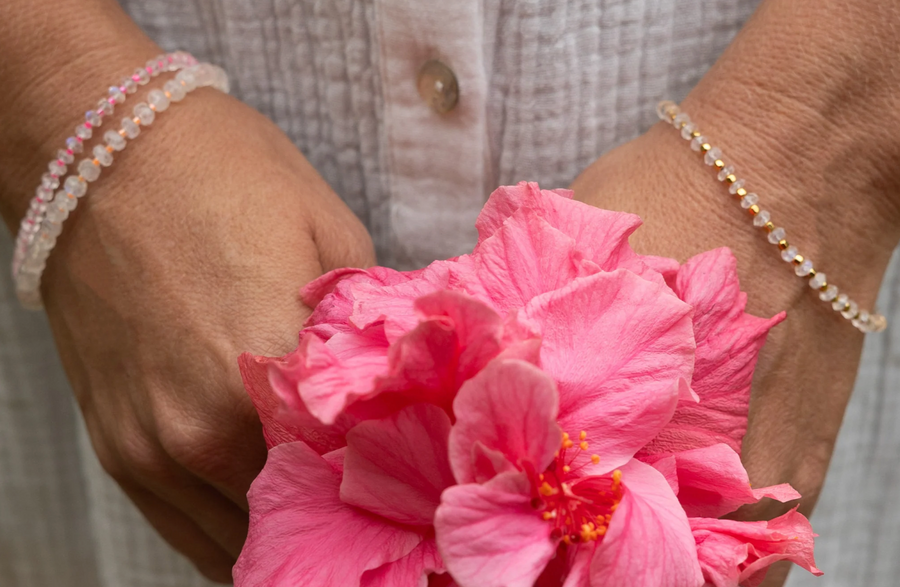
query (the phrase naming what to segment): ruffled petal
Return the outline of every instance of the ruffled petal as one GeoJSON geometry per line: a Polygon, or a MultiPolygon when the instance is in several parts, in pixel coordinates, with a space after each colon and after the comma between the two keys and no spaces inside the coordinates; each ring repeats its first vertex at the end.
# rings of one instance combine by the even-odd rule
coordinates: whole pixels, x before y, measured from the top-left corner
{"type": "Polygon", "coordinates": [[[642,455],[663,454],[724,443],[740,453],[742,439],[746,431],[751,381],[759,352],[770,329],[784,319],[784,312],[768,320],[745,314],[746,294],[740,291],[735,258],[728,249],[723,248],[696,255],[679,269],[675,284],[676,295],[694,308],[693,324],[697,347],[695,365],[691,388],[701,398],[699,403],[682,402],[671,421],[652,444],[642,451],[642,455]]]}
{"type": "Polygon", "coordinates": [[[690,523],[697,546],[697,551],[706,581],[715,587],[734,587],[741,586],[755,587],[761,583],[769,566],[780,560],[789,560],[817,576],[823,573],[815,567],[813,551],[815,534],[806,518],[795,509],[771,521],[747,522],[706,518],[691,518],[690,523]]]}
{"type": "Polygon", "coordinates": [[[692,373],[694,344],[689,306],[664,291],[667,286],[649,282],[628,271],[618,270],[577,279],[569,286],[534,299],[525,309],[524,316],[537,324],[542,333],[541,366],[558,384],[560,403],[559,425],[572,434],[584,429],[588,434],[592,451],[600,455],[602,465],[608,470],[625,463],[643,446],[657,435],[670,420],[682,389],[692,373]]]}
{"type": "Polygon", "coordinates": [[[381,566],[376,569],[364,572],[359,587],[429,587],[429,573],[443,572],[444,568],[434,540],[429,538],[422,541],[414,550],[404,557],[398,560],[381,566]]]}
{"type": "Polygon", "coordinates": [[[431,526],[442,490],[455,483],[447,455],[447,446],[451,420],[441,408],[427,404],[414,404],[385,419],[363,421],[348,432],[343,478],[339,494],[343,501],[402,524],[417,526],[431,526]]]}
{"type": "Polygon", "coordinates": [[[512,472],[501,474],[485,484],[456,485],[445,491],[435,517],[436,540],[447,569],[460,587],[531,587],[556,550],[556,543],[550,538],[551,526],[540,517],[531,506],[530,483],[524,473],[512,472]]]}
{"type": "Polygon", "coordinates": [[[558,397],[553,380],[536,367],[526,362],[514,360],[498,360],[492,362],[482,371],[463,386],[452,405],[456,421],[450,434],[449,453],[453,471],[458,483],[471,483],[483,479],[487,466],[479,463],[489,463],[496,470],[501,467],[491,455],[499,453],[510,463],[520,468],[527,461],[537,471],[544,471],[560,446],[561,432],[556,422],[558,410],[558,397]]]}
{"type": "Polygon", "coordinates": [[[321,457],[301,441],[277,445],[270,451],[266,466],[254,482],[248,494],[250,505],[250,525],[247,540],[233,572],[236,587],[326,587],[359,585],[362,574],[408,555],[422,540],[422,536],[343,503],[339,497],[342,450],[321,457]]]}
{"type": "Polygon", "coordinates": [[[605,536],[595,551],[591,564],[591,583],[607,587],[698,587],[704,583],[697,559],[697,552],[688,519],[663,475],[647,464],[632,461],[621,469],[624,494],[613,516],[605,536]]]}

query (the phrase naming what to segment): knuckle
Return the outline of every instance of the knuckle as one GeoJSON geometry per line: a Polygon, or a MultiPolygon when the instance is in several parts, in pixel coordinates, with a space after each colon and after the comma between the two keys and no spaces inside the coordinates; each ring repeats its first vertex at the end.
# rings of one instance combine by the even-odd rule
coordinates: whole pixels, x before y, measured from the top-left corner
{"type": "Polygon", "coordinates": [[[121,430],[118,440],[118,450],[126,467],[139,473],[153,475],[162,470],[164,463],[161,453],[152,441],[143,432],[136,429],[121,430]]]}

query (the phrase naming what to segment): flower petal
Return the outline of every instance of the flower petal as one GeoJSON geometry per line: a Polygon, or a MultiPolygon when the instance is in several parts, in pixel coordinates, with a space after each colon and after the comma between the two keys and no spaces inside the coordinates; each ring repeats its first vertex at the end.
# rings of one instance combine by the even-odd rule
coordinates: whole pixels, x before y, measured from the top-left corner
{"type": "Polygon", "coordinates": [[[500,186],[492,193],[479,215],[476,225],[479,235],[479,243],[493,235],[502,226],[505,221],[524,205],[528,205],[543,198],[556,196],[564,199],[572,200],[573,191],[561,189],[551,190],[541,190],[536,182],[523,182],[513,186],[500,186]]]}
{"type": "Polygon", "coordinates": [[[607,533],[595,552],[591,564],[592,583],[606,587],[632,587],[637,584],[658,587],[699,587],[703,582],[695,545],[688,520],[664,476],[653,468],[638,461],[632,461],[622,468],[622,483],[625,488],[623,497],[612,517],[607,533]]]}
{"type": "Polygon", "coordinates": [[[340,496],[343,501],[402,524],[418,526],[431,526],[442,490],[455,483],[447,455],[447,446],[451,420],[441,408],[428,404],[415,404],[401,410],[387,419],[362,421],[347,433],[347,446],[340,496]]]}
{"type": "Polygon", "coordinates": [[[551,526],[540,517],[531,506],[530,483],[524,473],[512,472],[501,474],[485,484],[470,484],[453,486],[445,491],[435,517],[436,540],[447,569],[460,587],[531,587],[556,550],[556,543],[550,539],[551,526]]]}
{"type": "Polygon", "coordinates": [[[780,560],[788,560],[816,575],[823,575],[815,566],[813,552],[815,535],[807,519],[795,509],[771,521],[751,522],[705,518],[694,518],[690,520],[692,531],[696,540],[699,559],[706,581],[716,587],[736,587],[740,584],[755,587],[763,581],[767,567],[780,560]]]}
{"type": "Polygon", "coordinates": [[[233,570],[236,587],[292,587],[296,585],[307,587],[358,586],[363,572],[407,556],[422,540],[421,535],[361,511],[341,502],[338,495],[341,476],[341,451],[330,453],[323,458],[302,442],[277,445],[269,453],[268,462],[251,487],[248,497],[251,509],[249,533],[243,550],[233,570]]]}
{"type": "Polygon", "coordinates": [[[443,564],[439,554],[434,539],[424,539],[414,550],[404,557],[398,560],[381,566],[376,569],[364,572],[359,587],[428,587],[429,581],[428,574],[438,571],[443,571],[443,564]]]}
{"type": "Polygon", "coordinates": [[[541,366],[558,383],[560,404],[559,424],[568,432],[587,431],[592,451],[600,455],[601,465],[610,470],[628,461],[639,449],[656,436],[671,418],[685,381],[691,379],[694,345],[689,307],[667,291],[667,286],[645,280],[628,271],[618,270],[577,279],[567,287],[535,298],[525,309],[525,317],[538,324],[542,333],[541,366]]]}
{"type": "Polygon", "coordinates": [[[536,471],[544,471],[560,446],[561,432],[556,422],[558,407],[558,397],[553,380],[535,366],[519,360],[498,360],[492,362],[461,388],[453,404],[456,421],[450,434],[449,453],[453,471],[458,483],[471,483],[479,479],[476,457],[481,453],[475,447],[481,447],[501,453],[511,464],[521,467],[521,463],[529,461],[536,471]]]}
{"type": "Polygon", "coordinates": [[[735,258],[728,249],[723,248],[696,255],[679,269],[675,285],[676,294],[694,308],[693,323],[697,346],[695,368],[690,388],[701,398],[699,403],[681,402],[672,420],[642,455],[661,454],[725,443],[740,453],[742,439],[746,431],[751,381],[758,355],[769,330],[784,319],[783,313],[767,320],[744,313],[747,295],[740,291],[735,258]]]}

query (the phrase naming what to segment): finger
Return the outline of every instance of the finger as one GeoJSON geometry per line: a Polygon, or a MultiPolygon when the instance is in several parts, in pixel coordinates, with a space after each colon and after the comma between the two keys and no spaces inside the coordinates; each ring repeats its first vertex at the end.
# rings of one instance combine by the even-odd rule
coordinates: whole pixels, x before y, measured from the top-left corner
{"type": "Polygon", "coordinates": [[[129,498],[138,508],[153,527],[175,550],[186,556],[205,577],[219,583],[230,584],[232,580],[232,568],[236,559],[212,540],[208,536],[200,527],[185,515],[150,492],[136,485],[128,483],[119,484],[129,498]]]}

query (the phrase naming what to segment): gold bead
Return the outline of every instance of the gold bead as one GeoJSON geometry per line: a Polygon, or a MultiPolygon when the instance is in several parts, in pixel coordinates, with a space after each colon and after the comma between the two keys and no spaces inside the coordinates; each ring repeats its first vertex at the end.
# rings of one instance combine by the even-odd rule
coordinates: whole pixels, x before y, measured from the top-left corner
{"type": "Polygon", "coordinates": [[[823,282],[819,289],[819,290],[824,292],[825,291],[827,290],[829,284],[827,282],[823,282]]]}
{"type": "Polygon", "coordinates": [[[734,184],[737,180],[736,176],[734,174],[730,174],[725,177],[725,181],[730,184],[734,184]]]}
{"type": "Polygon", "coordinates": [[[778,247],[782,250],[786,250],[788,247],[788,243],[789,242],[784,239],[783,239],[778,242],[778,247]]]}
{"type": "Polygon", "coordinates": [[[722,169],[726,166],[725,165],[724,161],[719,159],[714,162],[714,166],[718,169],[722,169]]]}
{"type": "Polygon", "coordinates": [[[775,225],[770,221],[765,224],[764,227],[767,232],[771,232],[775,229],[775,225]]]}
{"type": "Polygon", "coordinates": [[[735,193],[736,197],[742,198],[747,195],[747,191],[743,188],[738,188],[735,193]]]}
{"type": "Polygon", "coordinates": [[[696,130],[691,133],[692,135],[692,137],[697,138],[701,136],[701,134],[699,130],[696,130]]]}
{"type": "Polygon", "coordinates": [[[747,207],[747,212],[750,212],[750,216],[755,216],[760,213],[759,212],[759,208],[760,207],[755,204],[751,205],[748,209],[747,207]]]}
{"type": "Polygon", "coordinates": [[[796,265],[800,265],[804,261],[804,257],[798,253],[792,261],[792,263],[796,265]]]}
{"type": "Polygon", "coordinates": [[[809,273],[804,277],[808,277],[810,278],[815,277],[816,273],[816,270],[813,268],[811,268],[809,273]]]}
{"type": "Polygon", "coordinates": [[[700,147],[702,153],[708,152],[712,148],[711,144],[707,143],[703,143],[700,147]]]}

